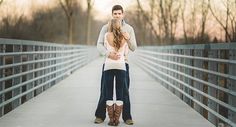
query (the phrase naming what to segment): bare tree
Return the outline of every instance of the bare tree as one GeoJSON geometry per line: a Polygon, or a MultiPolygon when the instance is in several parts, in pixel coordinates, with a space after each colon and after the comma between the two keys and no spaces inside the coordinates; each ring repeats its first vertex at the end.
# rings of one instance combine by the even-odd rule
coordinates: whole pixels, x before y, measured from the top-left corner
{"type": "Polygon", "coordinates": [[[26,22],[25,18],[26,19],[23,15],[24,14],[22,14],[18,16],[12,16],[9,14],[6,15],[6,16],[2,18],[2,24],[1,28],[0,32],[1,30],[1,35],[2,37],[11,38],[17,38],[21,39],[22,35],[23,35],[22,31],[24,28],[23,29],[22,24],[25,24],[26,22]]]}
{"type": "Polygon", "coordinates": [[[176,29],[179,15],[180,7],[181,6],[180,2],[172,0],[171,0],[168,6],[169,17],[170,27],[170,40],[173,44],[175,40],[176,29]]]}
{"type": "Polygon", "coordinates": [[[197,24],[196,26],[197,16],[196,18],[197,14],[197,2],[199,1],[195,0],[191,0],[194,2],[190,3],[191,9],[191,14],[189,15],[190,19],[189,18],[189,22],[188,26],[189,24],[188,30],[190,41],[193,43],[195,43],[196,39],[197,31],[197,24]]]}
{"type": "Polygon", "coordinates": [[[165,42],[169,37],[169,33],[168,24],[168,20],[167,22],[168,18],[167,20],[168,17],[166,15],[166,11],[163,9],[165,9],[165,5],[163,5],[165,1],[161,0],[160,0],[159,7],[160,7],[160,11],[162,19],[162,22],[164,27],[164,31],[165,35],[164,34],[165,38],[165,42]]]}
{"type": "Polygon", "coordinates": [[[159,6],[160,8],[161,17],[163,25],[164,34],[164,38],[165,42],[173,43],[175,39],[175,35],[178,19],[179,14],[180,6],[181,5],[179,1],[171,0],[165,1],[167,0],[160,0],[159,6]]]}
{"type": "Polygon", "coordinates": [[[147,15],[143,9],[143,8],[139,0],[137,0],[138,8],[139,8],[142,15],[149,25],[151,29],[154,33],[154,35],[157,37],[155,38],[159,38],[158,33],[150,17],[147,15]]]}
{"type": "Polygon", "coordinates": [[[90,43],[90,36],[91,22],[91,14],[92,6],[94,5],[94,1],[96,0],[91,1],[93,0],[87,0],[87,17],[86,32],[86,44],[90,45],[91,41],[90,43]]]}
{"type": "Polygon", "coordinates": [[[186,27],[185,15],[186,7],[186,0],[184,0],[180,3],[182,3],[181,8],[181,12],[180,10],[181,16],[183,29],[184,37],[184,42],[187,43],[188,41],[188,37],[186,27]]]}
{"type": "Polygon", "coordinates": [[[205,40],[205,31],[207,19],[207,17],[209,10],[208,5],[205,0],[202,0],[201,5],[201,27],[200,38],[200,42],[206,41],[205,40]]]}
{"type": "Polygon", "coordinates": [[[229,8],[230,6],[229,13],[230,14],[229,18],[230,22],[229,20],[229,25],[232,27],[230,28],[231,30],[230,29],[231,35],[231,41],[234,42],[236,41],[236,0],[232,1],[234,0],[231,0],[229,3],[229,8]]]}
{"type": "Polygon", "coordinates": [[[179,17],[180,7],[181,5],[179,1],[171,0],[165,1],[167,0],[160,0],[158,1],[154,0],[150,0],[150,5],[149,3],[150,9],[150,14],[145,13],[145,12],[140,2],[140,0],[137,0],[138,7],[142,16],[144,17],[144,20],[148,25],[153,32],[154,36],[158,39],[159,39],[160,44],[163,44],[163,42],[168,43],[172,43],[175,41],[175,37],[177,25],[179,17]]]}
{"type": "MultiPolygon", "coordinates": [[[[151,11],[150,18],[151,16],[151,21],[155,20],[154,19],[154,15],[155,7],[156,0],[151,0],[150,5],[149,5],[151,10],[149,11],[151,11]]],[[[151,43],[154,42],[152,34],[150,36],[150,41],[151,43]]]]}
{"type": "Polygon", "coordinates": [[[76,1],[77,0],[61,0],[59,1],[62,8],[63,9],[66,16],[67,21],[68,25],[67,23],[68,31],[68,40],[69,44],[73,44],[73,15],[74,11],[73,6],[75,5],[76,1]]]}
{"type": "Polygon", "coordinates": [[[222,0],[222,2],[224,6],[226,11],[224,16],[221,16],[225,18],[224,19],[220,19],[222,18],[216,14],[216,9],[213,9],[211,2],[211,0],[208,0],[208,6],[211,12],[211,13],[216,20],[224,30],[225,34],[225,41],[227,42],[231,42],[236,40],[236,18],[235,14],[236,8],[235,9],[236,3],[236,2],[232,0],[228,0],[224,1],[222,0]]]}
{"type": "MultiPolygon", "coordinates": [[[[145,20],[143,15],[137,15],[137,20],[136,20],[138,25],[137,25],[140,30],[139,33],[138,37],[139,36],[140,37],[140,41],[143,42],[146,40],[146,34],[147,28],[146,30],[147,24],[143,22],[147,21],[146,20],[146,18],[145,20]],[[140,25],[141,23],[143,25],[140,25]]],[[[137,12],[138,14],[141,13],[141,10],[138,6],[137,10],[138,8],[137,12]]],[[[147,44],[149,42],[146,41],[145,43],[147,44]]]]}
{"type": "Polygon", "coordinates": [[[208,14],[209,10],[207,2],[207,0],[200,0],[202,1],[197,0],[193,0],[189,1],[185,0],[182,0],[180,9],[182,24],[181,24],[183,28],[183,36],[185,44],[190,42],[193,43],[208,41],[208,35],[206,32],[206,24],[208,20],[208,14]],[[188,7],[190,8],[186,8],[186,5],[190,6],[188,7]],[[189,12],[191,13],[186,13],[189,12]]]}

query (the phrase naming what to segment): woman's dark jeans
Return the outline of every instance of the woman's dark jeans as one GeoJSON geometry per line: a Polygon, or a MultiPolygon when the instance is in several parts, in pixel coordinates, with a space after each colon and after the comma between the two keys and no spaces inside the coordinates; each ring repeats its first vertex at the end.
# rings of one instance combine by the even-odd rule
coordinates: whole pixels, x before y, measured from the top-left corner
{"type": "Polygon", "coordinates": [[[124,83],[126,83],[125,78],[126,73],[125,70],[111,69],[112,70],[108,70],[104,71],[104,79],[106,91],[105,93],[106,101],[109,100],[113,100],[113,94],[114,82],[114,78],[116,78],[115,81],[116,96],[116,100],[124,101],[123,100],[123,90],[126,84],[124,83]]]}

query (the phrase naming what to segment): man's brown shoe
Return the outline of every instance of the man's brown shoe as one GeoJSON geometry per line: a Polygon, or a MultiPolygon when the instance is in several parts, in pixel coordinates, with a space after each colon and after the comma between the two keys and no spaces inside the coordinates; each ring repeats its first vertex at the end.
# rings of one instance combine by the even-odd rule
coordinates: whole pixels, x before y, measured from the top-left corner
{"type": "Polygon", "coordinates": [[[100,118],[96,117],[96,119],[94,121],[95,124],[99,124],[103,122],[104,122],[104,120],[100,118]]]}
{"type": "Polygon", "coordinates": [[[124,122],[128,125],[133,125],[134,124],[133,120],[129,119],[124,122]]]}

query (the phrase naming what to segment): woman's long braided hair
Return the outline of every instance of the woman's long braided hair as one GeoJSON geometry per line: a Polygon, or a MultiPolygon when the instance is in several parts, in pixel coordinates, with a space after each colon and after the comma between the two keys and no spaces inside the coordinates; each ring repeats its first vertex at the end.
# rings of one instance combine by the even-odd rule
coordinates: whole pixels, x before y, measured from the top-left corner
{"type": "Polygon", "coordinates": [[[121,46],[122,40],[124,37],[121,31],[121,23],[120,23],[121,21],[117,19],[112,19],[109,23],[109,32],[112,32],[114,37],[114,41],[113,39],[115,50],[117,51],[119,50],[121,46]]]}

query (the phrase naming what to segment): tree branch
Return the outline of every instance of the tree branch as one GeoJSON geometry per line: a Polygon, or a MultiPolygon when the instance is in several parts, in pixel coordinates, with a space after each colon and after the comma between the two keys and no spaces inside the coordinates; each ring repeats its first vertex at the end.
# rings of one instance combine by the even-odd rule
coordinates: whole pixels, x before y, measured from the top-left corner
{"type": "Polygon", "coordinates": [[[0,5],[3,1],[4,0],[0,0],[0,5]]]}
{"type": "Polygon", "coordinates": [[[69,16],[68,10],[69,11],[67,6],[64,5],[62,1],[63,0],[59,0],[61,6],[65,13],[67,18],[69,18],[70,14],[69,16]]]}
{"type": "Polygon", "coordinates": [[[141,5],[139,0],[137,0],[138,6],[140,9],[142,14],[147,21],[150,26],[152,30],[155,34],[155,35],[158,39],[158,33],[155,28],[151,20],[150,19],[145,13],[141,5]]]}
{"type": "Polygon", "coordinates": [[[231,38],[226,27],[221,21],[215,14],[213,11],[210,3],[211,3],[211,0],[208,0],[208,6],[213,16],[224,30],[225,30],[226,34],[226,35],[229,39],[231,42],[231,38]]]}

